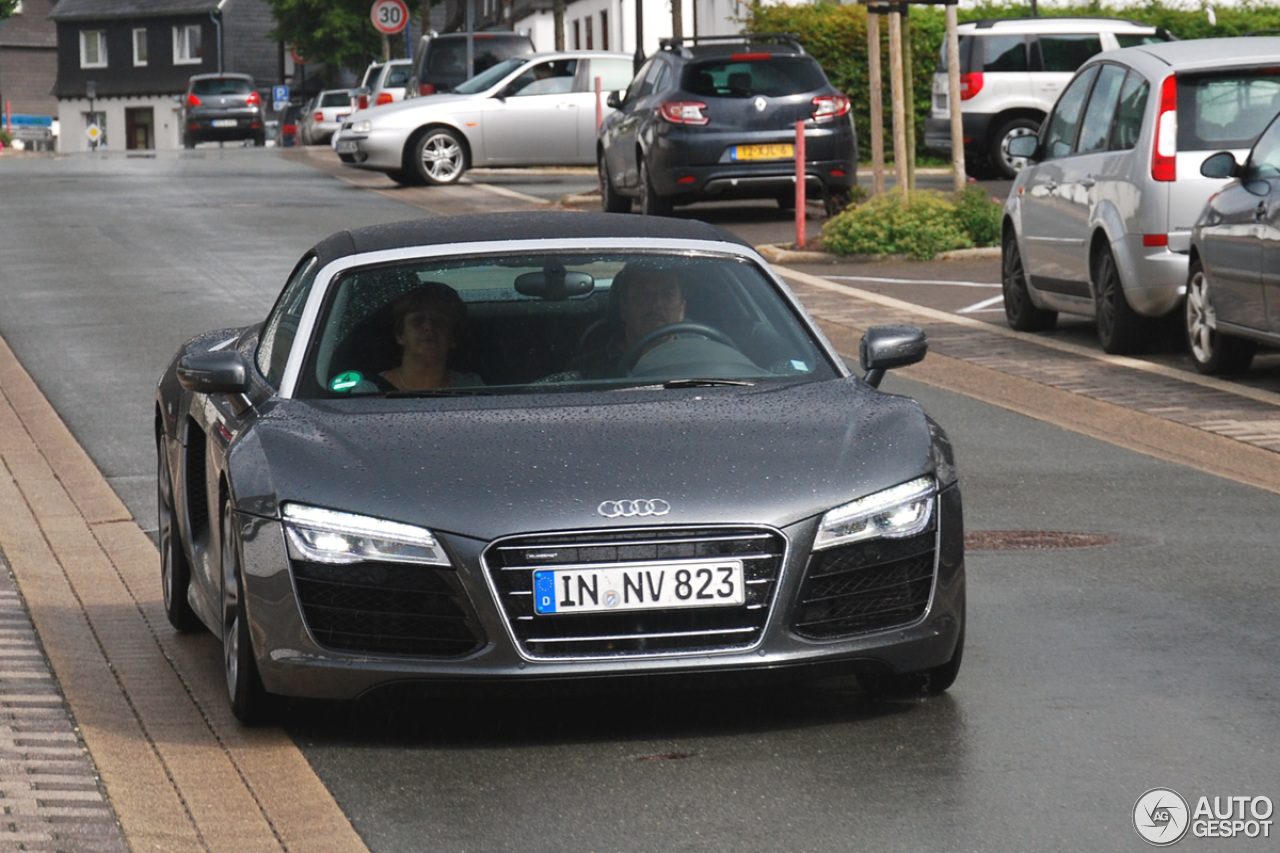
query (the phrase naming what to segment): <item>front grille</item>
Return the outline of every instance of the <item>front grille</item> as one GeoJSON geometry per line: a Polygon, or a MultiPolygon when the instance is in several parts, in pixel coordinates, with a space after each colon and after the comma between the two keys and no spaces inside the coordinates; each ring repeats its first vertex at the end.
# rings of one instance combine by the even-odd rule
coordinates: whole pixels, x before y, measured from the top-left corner
{"type": "Polygon", "coordinates": [[[779,532],[762,528],[725,528],[653,529],[540,535],[504,540],[490,547],[483,560],[516,641],[528,656],[539,658],[638,656],[744,649],[759,641],[770,610],[787,543],[779,532]],[[580,614],[535,615],[533,601],[533,571],[586,564],[662,562],[699,559],[737,559],[743,562],[746,598],[741,606],[603,612],[580,614]]]}
{"type": "Polygon", "coordinates": [[[339,565],[294,561],[291,566],[306,625],[317,643],[330,649],[368,653],[452,657],[468,654],[483,645],[483,636],[454,570],[421,565],[373,562],[339,565]]]}
{"type": "Polygon", "coordinates": [[[792,625],[793,631],[803,637],[822,640],[836,639],[910,624],[923,616],[928,605],[933,585],[936,545],[936,534],[932,526],[928,531],[906,539],[881,539],[857,543],[814,553],[809,562],[792,625]]]}

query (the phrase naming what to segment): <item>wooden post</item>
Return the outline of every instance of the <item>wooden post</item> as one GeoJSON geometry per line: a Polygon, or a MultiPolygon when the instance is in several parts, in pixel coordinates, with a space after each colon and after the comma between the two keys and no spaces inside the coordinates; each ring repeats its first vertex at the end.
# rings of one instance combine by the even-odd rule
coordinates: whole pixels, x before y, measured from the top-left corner
{"type": "Polygon", "coordinates": [[[953,190],[958,194],[966,188],[966,180],[960,88],[960,61],[958,31],[958,6],[953,2],[946,6],[945,40],[948,74],[948,97],[953,168],[953,190]]]}
{"type": "Polygon", "coordinates": [[[867,15],[869,94],[870,127],[872,156],[873,194],[878,195],[885,191],[885,177],[882,92],[883,84],[881,62],[880,13],[873,11],[873,6],[867,5],[867,15]]]}
{"type": "Polygon", "coordinates": [[[902,47],[904,76],[903,91],[905,118],[904,126],[906,143],[905,147],[908,157],[906,164],[909,190],[914,191],[916,187],[915,174],[916,139],[915,124],[913,54],[910,19],[908,4],[904,3],[899,6],[902,11],[902,47]]]}
{"type": "Polygon", "coordinates": [[[893,6],[890,13],[889,45],[890,51],[890,70],[893,125],[893,138],[895,165],[895,176],[905,204],[909,198],[909,189],[906,162],[905,106],[903,90],[904,76],[903,69],[901,13],[899,7],[893,6]]]}

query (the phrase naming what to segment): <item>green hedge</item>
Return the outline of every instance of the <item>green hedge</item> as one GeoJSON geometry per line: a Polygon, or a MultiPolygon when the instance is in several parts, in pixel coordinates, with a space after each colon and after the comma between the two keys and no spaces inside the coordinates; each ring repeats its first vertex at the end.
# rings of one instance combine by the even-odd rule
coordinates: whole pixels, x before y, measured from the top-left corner
{"type": "Polygon", "coordinates": [[[915,191],[904,205],[901,192],[887,192],[845,210],[830,219],[823,227],[822,239],[824,250],[837,255],[904,255],[919,260],[927,260],[944,251],[999,244],[1001,203],[991,198],[980,187],[970,187],[958,194],[944,194],[934,191],[915,191]]]}
{"type": "MultiPolygon", "coordinates": [[[[851,96],[862,158],[870,158],[867,58],[866,13],[864,5],[821,2],[809,5],[751,5],[744,23],[751,32],[790,32],[799,35],[802,43],[820,62],[834,85],[851,96]]],[[[1243,35],[1262,30],[1280,30],[1280,6],[1254,0],[1245,0],[1236,6],[1215,9],[1216,23],[1211,24],[1205,10],[1173,8],[1153,0],[1138,6],[1116,6],[1095,2],[1039,10],[1042,16],[1082,16],[1123,18],[1164,27],[1180,39],[1243,35]]],[[[906,29],[911,42],[917,153],[923,152],[923,124],[929,113],[932,81],[944,36],[946,18],[942,7],[911,6],[906,29]]],[[[987,3],[958,12],[961,21],[989,18],[1030,17],[1030,3],[987,3]]],[[[881,23],[886,155],[892,156],[891,111],[888,88],[888,18],[881,23]]]]}

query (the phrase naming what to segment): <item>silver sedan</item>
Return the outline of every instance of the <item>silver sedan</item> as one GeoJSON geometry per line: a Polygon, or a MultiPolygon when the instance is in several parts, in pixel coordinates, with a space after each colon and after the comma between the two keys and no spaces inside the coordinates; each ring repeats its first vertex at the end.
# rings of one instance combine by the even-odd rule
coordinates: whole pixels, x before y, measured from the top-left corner
{"type": "Polygon", "coordinates": [[[332,141],[341,160],[351,167],[381,171],[400,184],[452,184],[470,167],[489,166],[594,165],[597,118],[610,110],[596,94],[626,88],[633,76],[633,59],[625,54],[594,51],[571,51],[523,56],[504,61],[456,87],[453,93],[411,99],[359,111],[348,117],[332,141]]]}

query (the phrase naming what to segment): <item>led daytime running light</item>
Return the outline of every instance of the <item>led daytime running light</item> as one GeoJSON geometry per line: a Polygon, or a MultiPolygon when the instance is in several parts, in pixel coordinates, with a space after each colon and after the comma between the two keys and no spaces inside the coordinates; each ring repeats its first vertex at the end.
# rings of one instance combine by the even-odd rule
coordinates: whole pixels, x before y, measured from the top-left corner
{"type": "Polygon", "coordinates": [[[931,521],[936,487],[932,477],[922,477],[854,501],[831,510],[822,518],[814,546],[815,550],[876,538],[902,538],[914,535],[926,529],[931,521]]]}
{"type": "Polygon", "coordinates": [[[285,504],[282,511],[285,529],[291,553],[296,559],[333,564],[347,564],[365,561],[376,561],[449,565],[448,559],[431,531],[407,524],[297,504],[285,504]]]}

